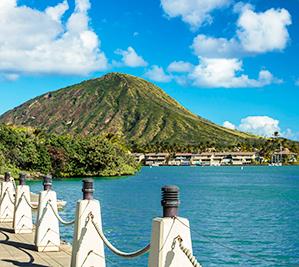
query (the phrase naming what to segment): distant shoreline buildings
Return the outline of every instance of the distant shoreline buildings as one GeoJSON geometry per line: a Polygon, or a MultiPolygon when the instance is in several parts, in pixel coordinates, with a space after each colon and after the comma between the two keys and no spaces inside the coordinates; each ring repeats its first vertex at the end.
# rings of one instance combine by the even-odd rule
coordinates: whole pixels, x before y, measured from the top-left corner
{"type": "MultiPolygon", "coordinates": [[[[133,153],[134,158],[135,156],[136,161],[141,163],[146,166],[234,166],[247,165],[260,164],[265,163],[264,158],[260,156],[258,152],[232,152],[213,152],[191,153],[133,153]]],[[[292,163],[297,161],[297,154],[286,150],[282,152],[273,152],[272,159],[276,159],[275,163],[277,163],[278,157],[282,164],[283,162],[292,163]]],[[[272,161],[268,163],[272,163],[272,161]]]]}

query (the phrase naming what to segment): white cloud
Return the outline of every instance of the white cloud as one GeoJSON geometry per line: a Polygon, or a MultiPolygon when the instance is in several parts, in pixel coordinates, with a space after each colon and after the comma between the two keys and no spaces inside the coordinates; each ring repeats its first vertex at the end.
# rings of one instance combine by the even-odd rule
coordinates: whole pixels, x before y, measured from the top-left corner
{"type": "Polygon", "coordinates": [[[291,17],[288,11],[284,9],[270,9],[260,13],[254,13],[253,6],[246,4],[239,5],[235,5],[235,9],[240,15],[237,24],[238,29],[235,36],[230,39],[224,38],[217,38],[201,34],[195,37],[191,46],[197,56],[213,58],[233,58],[252,54],[269,52],[275,50],[281,50],[285,48],[289,39],[289,36],[287,26],[291,24],[291,17]]]}
{"type": "Polygon", "coordinates": [[[260,53],[275,50],[281,50],[285,48],[289,38],[287,27],[291,24],[291,16],[286,9],[274,9],[272,8],[264,12],[259,13],[255,12],[249,7],[242,9],[240,16],[238,20],[237,24],[239,28],[237,32],[238,37],[245,51],[260,53]]]}
{"type": "Polygon", "coordinates": [[[250,116],[243,118],[238,126],[233,124],[228,121],[223,122],[223,126],[230,129],[237,130],[245,132],[254,134],[259,136],[268,137],[273,137],[273,136],[275,132],[279,132],[280,136],[285,138],[295,140],[299,140],[299,133],[294,133],[291,129],[287,128],[286,130],[282,131],[280,126],[279,125],[279,120],[272,118],[268,116],[250,116]]]}
{"type": "Polygon", "coordinates": [[[192,29],[196,29],[200,27],[203,23],[212,23],[212,16],[209,14],[216,9],[218,9],[228,5],[232,1],[228,0],[210,0],[206,1],[200,0],[161,0],[161,5],[164,11],[170,18],[177,17],[181,17],[184,22],[190,25],[192,29]]]}
{"type": "Polygon", "coordinates": [[[189,72],[193,69],[193,65],[191,63],[183,61],[175,61],[171,63],[170,63],[167,69],[170,72],[184,73],[189,72]]]}
{"type": "Polygon", "coordinates": [[[143,75],[149,79],[158,82],[164,82],[162,83],[170,82],[172,79],[173,78],[169,75],[168,75],[165,73],[163,68],[156,65],[154,65],[143,75]]]}
{"type": "Polygon", "coordinates": [[[134,49],[135,48],[130,47],[129,46],[127,50],[123,50],[119,49],[115,51],[115,53],[122,56],[122,62],[125,66],[132,67],[143,67],[148,65],[148,64],[142,57],[138,55],[134,49]]]}
{"type": "Polygon", "coordinates": [[[45,11],[41,11],[25,6],[18,6],[15,0],[1,0],[0,7],[0,72],[5,73],[15,73],[19,74],[23,73],[64,74],[68,74],[85,75],[91,72],[107,69],[107,60],[104,54],[100,49],[100,40],[93,30],[89,26],[89,17],[87,12],[90,7],[90,0],[75,0],[75,9],[65,23],[61,19],[65,12],[69,8],[66,0],[53,7],[48,7],[45,11]]]}
{"type": "Polygon", "coordinates": [[[268,137],[273,136],[274,132],[278,131],[279,132],[280,132],[279,121],[270,117],[266,116],[249,116],[247,117],[242,119],[240,125],[237,127],[240,131],[252,133],[260,136],[264,136],[268,137]]]}
{"type": "Polygon", "coordinates": [[[242,53],[242,48],[236,39],[233,38],[229,40],[225,38],[216,38],[207,36],[203,34],[200,34],[194,38],[192,46],[191,46],[194,51],[194,53],[198,56],[213,58],[227,58],[225,57],[231,58],[235,57],[239,54],[242,53]]]}
{"type": "Polygon", "coordinates": [[[196,86],[207,87],[222,87],[226,88],[247,87],[260,87],[271,84],[271,83],[280,82],[280,80],[276,79],[269,71],[265,70],[260,70],[258,79],[252,79],[247,76],[249,75],[241,74],[240,73],[242,70],[242,61],[235,58],[230,59],[220,58],[201,58],[199,64],[195,67],[193,72],[189,75],[189,79],[194,83],[192,84],[196,86]]]}
{"type": "Polygon", "coordinates": [[[223,127],[234,130],[236,129],[236,126],[230,122],[229,121],[225,121],[223,124],[223,127]]]}
{"type": "Polygon", "coordinates": [[[57,5],[53,7],[48,7],[45,12],[47,14],[55,21],[60,22],[61,18],[64,14],[69,8],[68,2],[65,0],[63,1],[65,2],[60,3],[57,5]]]}

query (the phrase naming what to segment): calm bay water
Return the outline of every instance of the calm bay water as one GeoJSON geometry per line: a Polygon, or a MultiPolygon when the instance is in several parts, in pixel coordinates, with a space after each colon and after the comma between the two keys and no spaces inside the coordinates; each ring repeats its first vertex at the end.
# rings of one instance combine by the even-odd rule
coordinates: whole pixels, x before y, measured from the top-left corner
{"type": "MultiPolygon", "coordinates": [[[[150,241],[152,217],[161,216],[160,197],[160,188],[166,184],[174,184],[179,186],[181,190],[181,199],[180,216],[189,218],[192,231],[193,248],[194,254],[203,266],[299,266],[299,167],[246,167],[242,170],[238,167],[159,167],[151,168],[145,167],[136,176],[119,179],[95,179],[95,198],[101,201],[104,232],[114,245],[124,251],[132,251],[141,248],[150,241]],[[239,254],[236,250],[247,254],[239,254]]],[[[68,181],[54,181],[54,189],[60,198],[68,202],[66,208],[60,213],[63,218],[70,220],[74,217],[76,201],[82,197],[81,187],[83,183],[78,178],[68,181]]],[[[106,250],[107,266],[137,267],[147,266],[147,255],[133,260],[119,259],[106,250]]],[[[62,239],[72,242],[73,227],[60,226],[62,239]]],[[[41,188],[41,182],[35,182],[30,184],[32,192],[38,192],[41,188]]]]}

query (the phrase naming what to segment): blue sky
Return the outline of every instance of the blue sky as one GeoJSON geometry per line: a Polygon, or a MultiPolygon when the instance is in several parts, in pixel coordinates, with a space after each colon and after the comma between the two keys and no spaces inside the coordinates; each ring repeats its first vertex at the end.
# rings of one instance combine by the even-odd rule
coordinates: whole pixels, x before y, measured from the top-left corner
{"type": "Polygon", "coordinates": [[[299,72],[298,63],[299,33],[298,0],[241,2],[229,0],[154,0],[150,1],[124,0],[50,0],[46,1],[28,0],[1,0],[0,7],[0,114],[42,93],[69,85],[113,71],[129,73],[145,78],[155,83],[191,111],[216,123],[241,130],[268,136],[277,130],[285,137],[299,140],[299,112],[298,108],[299,90],[299,72]]]}

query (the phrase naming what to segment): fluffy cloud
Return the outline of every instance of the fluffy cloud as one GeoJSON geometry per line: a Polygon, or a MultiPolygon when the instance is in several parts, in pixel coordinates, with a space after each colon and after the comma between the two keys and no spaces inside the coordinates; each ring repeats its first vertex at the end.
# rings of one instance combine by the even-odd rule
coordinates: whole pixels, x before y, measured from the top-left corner
{"type": "Polygon", "coordinates": [[[15,0],[1,0],[0,5],[0,72],[7,74],[5,75],[25,73],[62,74],[70,74],[85,75],[93,71],[103,70],[107,68],[107,60],[104,54],[100,49],[100,40],[93,30],[89,26],[89,21],[88,10],[90,6],[89,0],[75,0],[75,9],[65,23],[61,19],[69,7],[67,1],[62,2],[54,7],[48,7],[45,11],[41,11],[24,6],[18,6],[15,0]]]}
{"type": "Polygon", "coordinates": [[[193,65],[191,63],[182,61],[175,61],[171,63],[170,63],[167,69],[170,72],[184,73],[189,72],[193,69],[193,65]]]}
{"type": "Polygon", "coordinates": [[[127,47],[129,48],[127,50],[123,50],[119,49],[115,51],[115,53],[122,56],[122,64],[129,67],[143,67],[148,65],[148,64],[142,57],[137,54],[135,50],[131,47],[127,47]]]}
{"type": "Polygon", "coordinates": [[[225,121],[223,124],[223,127],[234,130],[236,129],[236,126],[230,122],[229,121],[225,121]]]}
{"type": "Polygon", "coordinates": [[[194,68],[193,72],[189,75],[189,79],[193,81],[193,85],[197,86],[208,87],[222,87],[226,88],[247,87],[261,87],[270,84],[274,82],[280,82],[280,80],[276,79],[269,71],[265,70],[260,70],[258,79],[252,79],[248,77],[248,75],[238,73],[242,71],[242,61],[235,58],[230,59],[220,58],[201,58],[200,63],[194,68]]]}
{"type": "Polygon", "coordinates": [[[299,139],[299,133],[294,133],[291,129],[287,128],[286,130],[282,131],[279,125],[279,120],[272,118],[268,116],[248,116],[248,117],[241,119],[241,123],[237,126],[232,123],[228,121],[223,122],[223,126],[230,129],[234,129],[245,132],[254,134],[259,136],[268,137],[272,137],[274,134],[274,132],[279,132],[282,137],[290,139],[297,140],[299,139]]]}
{"type": "Polygon", "coordinates": [[[210,13],[216,9],[218,9],[227,5],[232,1],[228,0],[210,0],[206,1],[200,0],[161,0],[161,5],[164,11],[170,18],[177,17],[181,17],[183,21],[190,25],[192,29],[196,29],[205,23],[211,23],[212,19],[210,13]]]}
{"type": "Polygon", "coordinates": [[[237,23],[238,29],[235,36],[230,39],[210,37],[203,34],[200,34],[194,38],[192,48],[197,56],[215,58],[233,58],[252,54],[269,52],[275,50],[281,50],[285,48],[289,39],[289,36],[287,26],[291,24],[291,17],[288,11],[284,9],[270,9],[264,12],[258,13],[254,12],[252,5],[244,5],[237,10],[241,13],[237,23]]]}
{"type": "Polygon", "coordinates": [[[163,68],[156,65],[153,65],[144,75],[145,77],[150,79],[151,80],[158,82],[162,82],[164,83],[169,82],[173,79],[172,78],[170,75],[166,74],[163,68]]]}
{"type": "Polygon", "coordinates": [[[241,53],[242,49],[242,48],[236,39],[233,38],[229,40],[225,38],[219,38],[209,37],[203,34],[200,34],[194,38],[192,46],[191,46],[197,56],[199,56],[211,58],[231,58],[235,57],[241,53]]]}
{"type": "Polygon", "coordinates": [[[266,116],[249,116],[247,117],[242,119],[240,125],[239,124],[238,128],[240,131],[252,133],[260,136],[264,136],[268,137],[273,136],[273,133],[277,131],[280,132],[279,121],[270,117],[266,116]]]}
{"type": "Polygon", "coordinates": [[[270,9],[264,12],[258,13],[254,12],[251,8],[243,8],[237,24],[239,28],[237,32],[238,37],[245,51],[260,53],[275,50],[280,50],[284,49],[289,39],[289,35],[288,33],[287,26],[291,24],[291,17],[289,13],[286,9],[270,9]]]}

